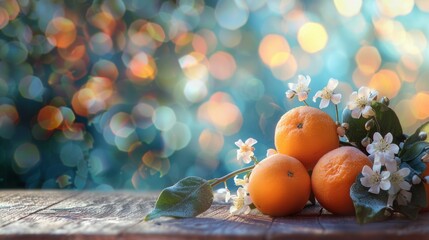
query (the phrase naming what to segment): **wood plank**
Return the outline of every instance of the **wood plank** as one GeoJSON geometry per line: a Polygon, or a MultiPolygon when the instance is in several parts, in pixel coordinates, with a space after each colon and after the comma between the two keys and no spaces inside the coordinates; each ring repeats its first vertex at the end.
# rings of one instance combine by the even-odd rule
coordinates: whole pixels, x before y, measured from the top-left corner
{"type": "Polygon", "coordinates": [[[143,239],[169,239],[173,237],[176,239],[199,239],[203,238],[208,239],[264,239],[267,232],[272,222],[272,218],[261,214],[254,214],[234,216],[229,214],[229,205],[217,202],[213,204],[209,210],[196,218],[179,219],[167,218],[161,218],[150,221],[143,221],[122,233],[121,237],[126,240],[143,239]]]}
{"type": "Polygon", "coordinates": [[[58,239],[115,239],[118,234],[123,230],[141,221],[152,207],[155,199],[154,194],[150,195],[134,192],[84,192],[74,197],[64,200],[50,207],[40,211],[0,228],[0,233],[3,239],[18,239],[35,238],[46,239],[51,235],[58,239]]]}
{"type": "Polygon", "coordinates": [[[78,192],[66,191],[58,192],[60,191],[0,191],[0,228],[32,214],[64,200],[74,195],[78,194],[78,192]]]}

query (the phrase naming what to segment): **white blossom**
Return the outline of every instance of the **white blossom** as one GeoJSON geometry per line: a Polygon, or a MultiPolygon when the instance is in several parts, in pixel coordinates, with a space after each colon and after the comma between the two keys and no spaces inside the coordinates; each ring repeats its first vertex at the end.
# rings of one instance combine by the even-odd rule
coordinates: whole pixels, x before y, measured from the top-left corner
{"type": "Polygon", "coordinates": [[[235,143],[236,146],[240,148],[237,151],[237,160],[242,161],[247,164],[251,162],[254,155],[254,149],[253,145],[257,143],[257,141],[256,140],[252,138],[248,138],[243,144],[243,141],[241,139],[236,142],[235,143]]]}
{"type": "Polygon", "coordinates": [[[231,197],[233,205],[229,208],[230,213],[234,215],[242,213],[246,214],[250,213],[251,209],[249,205],[252,203],[250,197],[244,188],[240,187],[237,191],[237,195],[232,195],[231,197]]]}
{"type": "Polygon", "coordinates": [[[317,92],[313,98],[313,101],[316,102],[317,98],[321,98],[321,101],[319,107],[321,109],[326,108],[332,100],[332,104],[336,104],[340,103],[341,99],[341,94],[337,93],[334,93],[335,88],[338,86],[338,80],[331,78],[328,82],[327,86],[325,87],[321,90],[317,92]]]}
{"type": "Polygon", "coordinates": [[[412,180],[412,184],[417,185],[415,184],[420,184],[421,182],[421,178],[417,175],[413,175],[412,180]]]}
{"type": "Polygon", "coordinates": [[[405,179],[410,173],[411,172],[409,168],[401,168],[395,172],[391,172],[389,181],[390,179],[391,186],[389,189],[389,194],[395,194],[399,192],[401,190],[410,190],[411,186],[412,185],[405,180],[405,179]]]}
{"type": "Polygon", "coordinates": [[[351,110],[351,116],[356,119],[360,118],[361,114],[364,118],[368,118],[375,115],[375,113],[371,106],[371,103],[373,99],[378,95],[377,91],[371,89],[366,87],[360,87],[357,93],[356,91],[351,94],[350,99],[347,106],[348,109],[351,110]]]}
{"type": "Polygon", "coordinates": [[[386,134],[383,138],[379,132],[375,132],[373,136],[373,142],[366,147],[366,151],[370,154],[369,157],[374,160],[374,165],[378,167],[385,165],[388,170],[392,172],[396,170],[397,166],[396,165],[395,154],[399,153],[399,148],[396,144],[392,143],[393,137],[390,132],[386,134]]]}
{"type": "Polygon", "coordinates": [[[291,99],[297,95],[298,95],[298,100],[300,101],[304,101],[308,98],[308,94],[310,90],[309,87],[311,80],[310,76],[306,75],[308,76],[299,75],[297,83],[289,83],[288,85],[289,89],[286,93],[286,97],[290,99],[291,99]]]}
{"type": "Polygon", "coordinates": [[[236,186],[240,186],[244,188],[247,192],[247,188],[249,181],[248,175],[246,174],[241,180],[238,176],[237,174],[234,178],[234,182],[236,186]]]}
{"type": "Polygon", "coordinates": [[[375,194],[379,194],[381,188],[383,190],[388,190],[391,186],[391,184],[389,180],[390,172],[388,171],[382,171],[381,173],[378,171],[373,171],[369,166],[365,165],[362,170],[362,174],[363,176],[360,180],[361,184],[366,187],[370,188],[368,191],[375,194]]]}

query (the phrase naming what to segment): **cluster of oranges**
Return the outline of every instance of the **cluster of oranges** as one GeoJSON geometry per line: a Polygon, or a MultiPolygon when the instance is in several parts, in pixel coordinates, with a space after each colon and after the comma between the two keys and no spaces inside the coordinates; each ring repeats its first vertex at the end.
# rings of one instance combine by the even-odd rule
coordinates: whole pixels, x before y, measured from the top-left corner
{"type": "Polygon", "coordinates": [[[361,151],[353,147],[340,147],[336,124],[328,114],[316,108],[303,106],[291,110],[284,114],[277,124],[275,131],[275,145],[278,153],[270,156],[256,165],[251,174],[249,180],[248,191],[254,204],[262,213],[273,216],[283,216],[293,214],[302,210],[308,201],[312,191],[319,203],[326,209],[334,214],[349,215],[354,214],[354,207],[350,195],[350,188],[365,165],[372,166],[370,159],[361,151]]]}

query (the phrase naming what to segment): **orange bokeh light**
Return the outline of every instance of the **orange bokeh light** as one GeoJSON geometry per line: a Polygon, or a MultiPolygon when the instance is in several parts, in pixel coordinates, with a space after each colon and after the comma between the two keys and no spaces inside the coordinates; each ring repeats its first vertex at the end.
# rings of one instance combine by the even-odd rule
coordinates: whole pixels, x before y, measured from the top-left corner
{"type": "Polygon", "coordinates": [[[56,107],[48,105],[48,106],[43,107],[39,112],[37,118],[39,125],[44,129],[49,130],[53,130],[57,128],[62,124],[63,120],[63,116],[60,109],[56,107]]]}
{"type": "Polygon", "coordinates": [[[57,47],[60,48],[66,48],[72,44],[75,41],[76,37],[76,28],[74,23],[70,20],[66,18],[62,17],[56,17],[50,21],[46,29],[45,33],[48,40],[52,45],[57,47]]]}
{"type": "Polygon", "coordinates": [[[412,105],[411,103],[413,113],[416,118],[421,120],[429,118],[429,109],[428,105],[429,101],[429,92],[425,91],[426,92],[420,92],[415,95],[412,99],[412,105]]]}
{"type": "Polygon", "coordinates": [[[128,68],[129,71],[127,71],[128,75],[133,82],[138,83],[144,83],[150,81],[154,79],[157,73],[157,67],[155,62],[152,56],[149,55],[144,52],[139,52],[141,53],[136,54],[129,63],[128,68]]]}
{"type": "Polygon", "coordinates": [[[286,62],[290,55],[290,47],[288,43],[284,37],[280,35],[274,34],[270,34],[265,36],[261,42],[259,46],[259,55],[263,62],[270,67],[274,67],[279,66],[286,62]]]}
{"type": "Polygon", "coordinates": [[[384,69],[383,69],[378,72],[374,74],[369,83],[369,87],[375,89],[379,92],[380,96],[385,96],[389,98],[391,98],[395,97],[398,93],[401,87],[401,82],[399,79],[398,75],[394,72],[390,70],[384,69]]]}
{"type": "Polygon", "coordinates": [[[213,77],[220,80],[226,80],[232,77],[236,70],[236,62],[233,56],[227,52],[219,51],[211,56],[209,59],[209,70],[213,77]]]}

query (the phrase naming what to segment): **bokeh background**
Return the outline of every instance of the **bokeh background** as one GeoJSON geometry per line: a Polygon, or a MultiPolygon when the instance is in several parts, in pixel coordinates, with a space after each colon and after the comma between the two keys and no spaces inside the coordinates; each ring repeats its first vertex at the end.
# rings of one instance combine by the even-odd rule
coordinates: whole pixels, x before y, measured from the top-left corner
{"type": "MultiPolygon", "coordinates": [[[[383,0],[369,1],[355,0],[313,1],[283,0],[184,0],[170,1],[148,0],[107,0],[103,1],[73,0],[1,0],[0,5],[0,188],[132,189],[149,190],[163,188],[190,174],[210,179],[243,166],[235,160],[235,140],[252,137],[257,139],[256,156],[263,157],[267,148],[272,148],[275,123],[285,111],[301,104],[284,99],[288,81],[296,81],[297,75],[303,74],[312,76],[310,103],[314,93],[325,85],[330,77],[341,80],[338,89],[343,95],[342,109],[345,105],[349,94],[362,86],[368,86],[391,98],[391,106],[397,111],[405,132],[410,133],[429,118],[429,24],[429,0],[383,0]]],[[[327,112],[334,117],[334,108],[327,108],[327,112]]]]}

